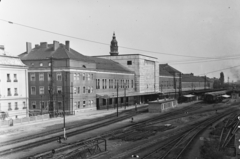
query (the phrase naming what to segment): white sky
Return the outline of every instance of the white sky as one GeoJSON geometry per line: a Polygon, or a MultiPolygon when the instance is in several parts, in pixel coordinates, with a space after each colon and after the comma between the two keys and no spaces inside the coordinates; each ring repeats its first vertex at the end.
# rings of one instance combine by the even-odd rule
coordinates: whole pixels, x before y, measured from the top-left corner
{"type": "MultiPolygon", "coordinates": [[[[52,43],[54,39],[64,44],[66,40],[70,40],[70,46],[77,51],[88,56],[109,54],[111,41],[114,30],[119,46],[129,47],[144,50],[174,54],[205,57],[234,56],[239,55],[235,59],[201,63],[183,64],[171,64],[171,61],[185,61],[193,58],[173,56],[168,56],[160,54],[130,50],[119,47],[119,54],[133,54],[137,53],[157,57],[160,63],[168,63],[184,73],[188,73],[192,72],[196,75],[237,65],[240,65],[240,1],[238,0],[40,0],[1,0],[0,5],[0,19],[2,19],[50,31],[77,37],[109,44],[110,45],[102,45],[79,40],[35,30],[20,26],[0,21],[0,45],[5,45],[6,52],[15,56],[26,51],[26,42],[31,42],[33,46],[42,42],[52,43]]],[[[225,82],[230,76],[230,81],[236,80],[240,73],[240,67],[236,67],[235,69],[223,71],[225,76],[225,82]]],[[[209,74],[206,75],[210,77],[220,77],[220,72],[209,74]]]]}

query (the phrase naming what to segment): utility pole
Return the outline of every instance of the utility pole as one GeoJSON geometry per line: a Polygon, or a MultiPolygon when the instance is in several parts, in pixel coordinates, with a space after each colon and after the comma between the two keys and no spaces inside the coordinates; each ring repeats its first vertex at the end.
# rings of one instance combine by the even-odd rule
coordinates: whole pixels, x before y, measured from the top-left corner
{"type": "Polygon", "coordinates": [[[182,94],[182,74],[180,72],[179,77],[179,98],[181,98],[182,94]]]}
{"type": "Polygon", "coordinates": [[[124,85],[124,90],[125,102],[125,111],[126,109],[126,81],[124,85]]]}
{"type": "Polygon", "coordinates": [[[174,83],[175,95],[175,100],[176,98],[176,73],[174,71],[174,83]]]}
{"type": "Polygon", "coordinates": [[[50,93],[49,91],[50,95],[50,101],[49,112],[53,114],[53,118],[54,117],[54,113],[53,100],[53,58],[51,55],[50,60],[51,68],[51,72],[50,87],[50,93]]]}
{"type": "Polygon", "coordinates": [[[204,83],[204,88],[206,91],[206,76],[205,74],[204,83]]]}
{"type": "Polygon", "coordinates": [[[63,105],[63,116],[64,128],[63,126],[64,132],[64,139],[66,140],[67,139],[66,135],[65,124],[65,99],[64,101],[65,97],[65,93],[64,95],[65,91],[65,90],[64,86],[65,88],[64,82],[65,78],[64,77],[64,73],[63,75],[64,71],[62,74],[62,91],[63,105]]]}
{"type": "Polygon", "coordinates": [[[117,82],[117,118],[118,116],[118,80],[117,82]]]}

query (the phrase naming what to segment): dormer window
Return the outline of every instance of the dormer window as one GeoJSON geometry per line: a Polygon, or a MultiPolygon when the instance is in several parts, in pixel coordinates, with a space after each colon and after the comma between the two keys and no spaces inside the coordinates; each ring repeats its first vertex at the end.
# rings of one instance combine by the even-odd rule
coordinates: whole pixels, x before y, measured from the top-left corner
{"type": "Polygon", "coordinates": [[[127,65],[132,65],[132,61],[127,61],[127,65]]]}

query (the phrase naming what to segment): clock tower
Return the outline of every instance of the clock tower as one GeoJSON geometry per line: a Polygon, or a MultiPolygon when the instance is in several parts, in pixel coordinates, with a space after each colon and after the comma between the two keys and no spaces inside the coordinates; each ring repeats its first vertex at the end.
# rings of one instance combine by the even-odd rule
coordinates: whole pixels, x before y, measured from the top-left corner
{"type": "Polygon", "coordinates": [[[115,35],[115,33],[113,33],[113,37],[111,42],[110,51],[110,55],[113,56],[118,56],[118,46],[117,41],[115,35]]]}

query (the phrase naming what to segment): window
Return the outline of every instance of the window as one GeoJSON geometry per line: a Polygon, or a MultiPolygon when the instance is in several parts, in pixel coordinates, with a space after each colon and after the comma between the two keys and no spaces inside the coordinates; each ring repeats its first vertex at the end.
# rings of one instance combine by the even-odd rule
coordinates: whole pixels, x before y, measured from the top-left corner
{"type": "Polygon", "coordinates": [[[77,108],[77,102],[74,102],[74,108],[77,108]]]}
{"type": "Polygon", "coordinates": [[[44,101],[40,101],[39,106],[40,104],[40,109],[44,109],[44,101]]]}
{"type": "Polygon", "coordinates": [[[88,74],[88,80],[90,80],[90,74],[88,74]]]}
{"type": "Polygon", "coordinates": [[[44,94],[44,86],[39,86],[39,94],[44,94]]]}
{"type": "Polygon", "coordinates": [[[121,97],[121,103],[123,103],[124,99],[123,101],[123,97],[121,97]]]}
{"type": "Polygon", "coordinates": [[[18,102],[15,102],[15,110],[18,110],[18,102]]]}
{"type": "Polygon", "coordinates": [[[32,103],[31,104],[33,109],[36,109],[36,101],[32,101],[32,103]]]}
{"type": "Polygon", "coordinates": [[[62,109],[62,102],[60,101],[58,101],[58,109],[62,109]]]}
{"type": "Polygon", "coordinates": [[[91,74],[91,78],[93,81],[94,78],[93,74],[91,74]]]}
{"type": "Polygon", "coordinates": [[[132,65],[132,61],[127,61],[127,65],[132,65]]]}
{"type": "Polygon", "coordinates": [[[11,89],[9,88],[7,89],[8,93],[8,96],[11,96],[11,89]]]}
{"type": "Polygon", "coordinates": [[[105,88],[104,83],[104,79],[102,79],[102,89],[104,89],[105,88]]]}
{"type": "Polygon", "coordinates": [[[107,89],[107,80],[105,78],[105,89],[107,89]]]}
{"type": "Polygon", "coordinates": [[[83,73],[83,80],[85,80],[85,73],[83,73]]]}
{"type": "Polygon", "coordinates": [[[34,66],[34,63],[31,63],[32,66],[34,66]]]}
{"type": "Polygon", "coordinates": [[[88,101],[88,106],[91,106],[91,100],[88,101]]]}
{"type": "Polygon", "coordinates": [[[109,79],[109,90],[111,87],[111,79],[109,79]]]}
{"type": "Polygon", "coordinates": [[[80,94],[80,87],[77,88],[77,93],[80,94]]]}
{"type": "Polygon", "coordinates": [[[18,82],[17,78],[17,74],[14,74],[14,82],[18,82]]]}
{"type": "Polygon", "coordinates": [[[35,81],[35,74],[33,73],[30,74],[30,79],[31,81],[35,81]]]}
{"type": "Polygon", "coordinates": [[[103,105],[106,105],[106,99],[103,99],[103,105]]]}
{"type": "Polygon", "coordinates": [[[81,66],[84,68],[86,68],[86,66],[84,65],[81,66]]]}
{"type": "Polygon", "coordinates": [[[118,98],[115,98],[115,104],[119,103],[118,102],[118,98]]]}
{"type": "Polygon", "coordinates": [[[91,106],[93,106],[93,100],[91,100],[91,106]]]}
{"type": "Polygon", "coordinates": [[[11,103],[8,103],[8,111],[11,111],[13,109],[11,107],[11,103]]]}
{"type": "Polygon", "coordinates": [[[44,81],[44,73],[39,73],[39,81],[44,81]]]}
{"type": "Polygon", "coordinates": [[[100,79],[96,79],[98,80],[97,83],[97,89],[100,89],[100,79]]]}
{"type": "Polygon", "coordinates": [[[60,94],[62,93],[62,86],[57,86],[57,93],[60,94]]]}
{"type": "Polygon", "coordinates": [[[91,89],[90,93],[93,93],[93,87],[91,87],[91,89]]]}
{"type": "Polygon", "coordinates": [[[134,83],[132,79],[131,81],[131,86],[133,89],[134,85],[133,83],[134,83]]]}
{"type": "Polygon", "coordinates": [[[83,93],[85,93],[86,89],[85,91],[85,87],[83,87],[83,93]]]}
{"type": "Polygon", "coordinates": [[[80,80],[80,74],[76,74],[76,80],[80,80]]]}
{"type": "Polygon", "coordinates": [[[86,107],[86,101],[83,101],[83,107],[86,107]]]}
{"type": "Polygon", "coordinates": [[[43,63],[38,64],[42,67],[43,65],[43,63]]]}
{"type": "Polygon", "coordinates": [[[10,75],[11,74],[7,74],[7,82],[11,82],[10,75]]]}
{"type": "Polygon", "coordinates": [[[76,94],[77,94],[77,88],[75,86],[73,89],[73,93],[76,94]]]}
{"type": "Polygon", "coordinates": [[[48,76],[48,81],[51,81],[51,73],[49,73],[48,76]]]}
{"type": "Polygon", "coordinates": [[[23,109],[26,109],[26,104],[27,103],[23,102],[23,109]]]}
{"type": "Polygon", "coordinates": [[[109,101],[109,105],[112,105],[112,98],[110,98],[109,101]]]}
{"type": "Polygon", "coordinates": [[[31,88],[31,94],[34,95],[36,94],[36,88],[37,87],[33,86],[31,88]]]}
{"type": "Polygon", "coordinates": [[[57,73],[57,81],[62,81],[62,74],[61,73],[57,73]]]}
{"type": "Polygon", "coordinates": [[[17,88],[14,88],[14,96],[17,96],[19,94],[17,92],[17,88]]]}
{"type": "Polygon", "coordinates": [[[91,93],[90,87],[88,87],[88,93],[91,93]]]}
{"type": "Polygon", "coordinates": [[[78,101],[78,103],[77,107],[80,108],[80,101],[78,101]]]}
{"type": "Polygon", "coordinates": [[[76,79],[77,74],[75,73],[74,72],[74,76],[73,80],[77,80],[76,79]]]}
{"type": "Polygon", "coordinates": [[[51,66],[51,63],[49,61],[48,66],[51,66]]]}

